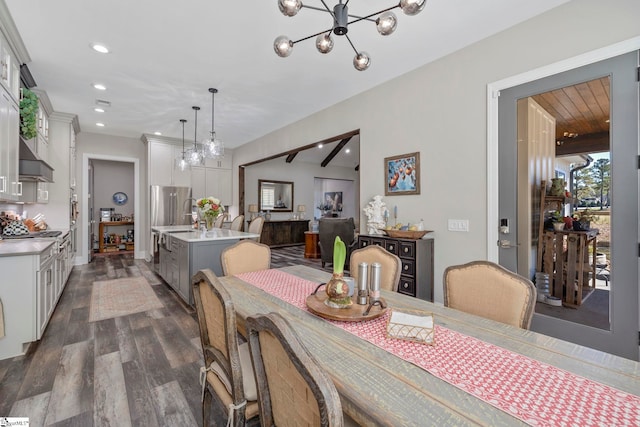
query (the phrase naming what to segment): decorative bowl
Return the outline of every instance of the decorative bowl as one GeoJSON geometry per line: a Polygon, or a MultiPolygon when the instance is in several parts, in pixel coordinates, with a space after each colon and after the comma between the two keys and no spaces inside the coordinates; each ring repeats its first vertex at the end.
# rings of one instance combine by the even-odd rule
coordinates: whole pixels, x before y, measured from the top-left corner
{"type": "Polygon", "coordinates": [[[408,239],[412,239],[416,240],[421,238],[428,233],[432,232],[432,230],[413,231],[409,230],[382,229],[389,237],[391,237],[408,239]]]}

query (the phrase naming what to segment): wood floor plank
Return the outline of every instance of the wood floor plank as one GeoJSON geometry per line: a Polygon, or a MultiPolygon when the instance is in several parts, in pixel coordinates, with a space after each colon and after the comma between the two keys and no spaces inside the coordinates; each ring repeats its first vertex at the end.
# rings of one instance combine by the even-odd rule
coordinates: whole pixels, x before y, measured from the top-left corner
{"type": "Polygon", "coordinates": [[[185,364],[175,369],[174,370],[175,377],[178,382],[187,402],[199,425],[202,425],[202,414],[201,387],[199,381],[199,369],[204,363],[201,357],[199,360],[189,364],[185,364]]]}
{"type": "Polygon", "coordinates": [[[57,371],[53,387],[46,419],[46,424],[52,424],[70,418],[88,411],[93,412],[93,402],[94,346],[92,341],[85,341],[63,346],[59,367],[57,371]]]}
{"type": "Polygon", "coordinates": [[[51,425],[47,425],[47,427],[88,427],[93,425],[93,411],[86,411],[86,412],[79,414],[51,425]]]}
{"type": "Polygon", "coordinates": [[[172,426],[194,426],[198,424],[193,414],[177,381],[172,381],[168,383],[153,388],[151,392],[154,397],[154,402],[158,413],[158,417],[162,422],[163,425],[172,426]]]}
{"type": "Polygon", "coordinates": [[[88,321],[90,311],[89,306],[85,306],[72,309],[70,314],[69,323],[67,324],[66,333],[64,339],[64,343],[65,345],[88,340],[93,339],[95,331],[94,330],[95,324],[88,321]]]}
{"type": "Polygon", "coordinates": [[[173,380],[170,363],[163,352],[163,348],[158,341],[158,338],[153,328],[152,326],[134,330],[134,337],[140,361],[145,371],[147,380],[152,388],[166,383],[173,380]]]}
{"type": "Polygon", "coordinates": [[[15,402],[11,410],[7,415],[11,417],[28,417],[30,425],[35,426],[43,426],[44,424],[51,393],[49,392],[44,393],[29,397],[15,402]]]}
{"type": "Polygon", "coordinates": [[[191,344],[188,337],[186,337],[173,318],[169,318],[153,319],[152,324],[160,344],[172,368],[197,361],[202,357],[194,348],[191,344]]]}
{"type": "Polygon", "coordinates": [[[95,427],[122,425],[131,425],[130,415],[127,397],[127,393],[122,366],[120,360],[120,353],[116,351],[111,353],[100,355],[95,358],[93,422],[95,427]]]}
{"type": "Polygon", "coordinates": [[[32,358],[28,355],[24,356],[19,356],[9,359],[11,363],[0,382],[0,414],[8,414],[15,401],[31,363],[32,358]]]}
{"type": "Polygon", "coordinates": [[[129,408],[129,417],[133,426],[151,426],[160,425],[157,418],[155,407],[152,401],[152,397],[143,366],[138,360],[135,359],[122,364],[124,374],[126,390],[129,408]]]}
{"type": "Polygon", "coordinates": [[[111,353],[119,350],[119,346],[117,334],[117,330],[114,318],[110,318],[94,322],[95,334],[94,340],[95,344],[95,355],[97,356],[111,353]]]}
{"type": "Polygon", "coordinates": [[[44,342],[39,343],[38,348],[34,353],[31,363],[27,372],[22,381],[22,385],[16,397],[16,401],[47,392],[51,390],[53,386],[55,378],[51,373],[56,371],[59,365],[62,352],[62,339],[49,339],[50,342],[57,342],[61,344],[47,346],[44,342]]]}
{"type": "Polygon", "coordinates": [[[135,340],[127,316],[115,318],[117,340],[120,353],[121,362],[124,363],[133,360],[137,357],[137,350],[135,340]]]}

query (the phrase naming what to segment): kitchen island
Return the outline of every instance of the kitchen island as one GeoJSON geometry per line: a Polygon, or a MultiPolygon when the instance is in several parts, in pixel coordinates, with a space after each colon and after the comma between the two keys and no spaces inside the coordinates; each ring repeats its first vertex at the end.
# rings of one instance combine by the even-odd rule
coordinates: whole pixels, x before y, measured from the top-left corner
{"type": "Polygon", "coordinates": [[[150,229],[158,236],[159,252],[159,261],[157,270],[160,275],[178,294],[188,304],[193,305],[193,297],[191,291],[191,277],[199,270],[209,268],[218,276],[223,276],[220,256],[223,250],[243,239],[260,237],[258,234],[218,228],[207,231],[194,230],[185,226],[155,226],[150,229]]]}

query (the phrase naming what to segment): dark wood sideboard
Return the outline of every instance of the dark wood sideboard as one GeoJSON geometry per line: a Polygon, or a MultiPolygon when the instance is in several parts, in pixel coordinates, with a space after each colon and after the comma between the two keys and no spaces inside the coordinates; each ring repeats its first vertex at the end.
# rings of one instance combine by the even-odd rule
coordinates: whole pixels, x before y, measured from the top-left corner
{"type": "Polygon", "coordinates": [[[305,231],[309,230],[309,219],[305,220],[277,220],[265,221],[262,230],[260,242],[272,247],[278,247],[296,245],[305,243],[305,231]]]}
{"type": "Polygon", "coordinates": [[[434,239],[409,239],[393,238],[381,235],[359,235],[358,240],[358,248],[362,248],[372,244],[380,246],[399,257],[402,262],[402,268],[398,292],[425,300],[433,302],[434,286],[434,239]]]}

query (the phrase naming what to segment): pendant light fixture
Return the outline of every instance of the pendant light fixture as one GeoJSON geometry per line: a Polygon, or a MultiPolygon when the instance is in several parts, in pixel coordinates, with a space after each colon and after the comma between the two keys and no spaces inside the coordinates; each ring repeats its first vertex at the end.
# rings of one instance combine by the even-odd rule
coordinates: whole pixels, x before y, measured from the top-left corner
{"type": "Polygon", "coordinates": [[[176,161],[176,166],[180,171],[184,171],[190,167],[189,163],[187,162],[185,148],[185,123],[188,121],[185,119],[180,119],[182,126],[182,149],[181,154],[177,156],[176,161]]]}
{"type": "Polygon", "coordinates": [[[212,96],[212,112],[211,129],[209,137],[210,138],[203,143],[203,151],[205,158],[218,159],[224,157],[224,144],[221,140],[217,139],[214,126],[214,102],[215,94],[219,91],[213,87],[208,89],[212,96]]]}
{"type": "Polygon", "coordinates": [[[194,133],[194,139],[193,148],[187,151],[186,157],[187,161],[190,166],[200,166],[204,165],[204,157],[202,151],[198,148],[197,139],[197,114],[201,107],[195,106],[191,107],[193,108],[195,114],[194,133]]]}

